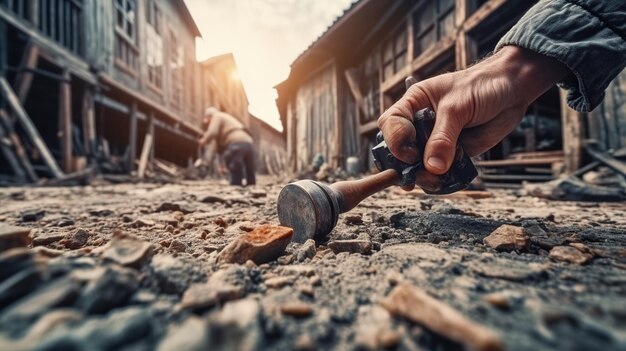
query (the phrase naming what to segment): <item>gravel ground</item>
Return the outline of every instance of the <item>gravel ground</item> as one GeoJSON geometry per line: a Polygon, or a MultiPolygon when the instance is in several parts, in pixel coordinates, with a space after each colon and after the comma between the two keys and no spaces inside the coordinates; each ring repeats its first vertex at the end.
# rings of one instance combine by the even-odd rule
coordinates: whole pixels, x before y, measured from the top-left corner
{"type": "Polygon", "coordinates": [[[460,330],[482,326],[483,331],[494,332],[506,350],[626,350],[626,206],[622,203],[583,203],[550,201],[503,191],[491,191],[491,197],[476,199],[467,196],[427,197],[417,192],[405,194],[393,189],[372,196],[348,214],[342,215],[336,228],[325,242],[289,244],[279,258],[263,263],[230,264],[219,261],[219,254],[230,242],[264,224],[278,225],[275,201],[283,183],[265,177],[255,188],[235,188],[216,181],[184,182],[177,184],[127,184],[56,188],[0,188],[0,296],[0,349],[5,350],[204,350],[327,350],[334,349],[461,350],[476,347],[460,330]],[[390,296],[395,290],[424,293],[431,298],[403,309],[390,296]],[[432,307],[437,311],[442,305],[464,321],[445,325],[453,318],[427,314],[432,307]],[[445,320],[443,329],[435,322],[445,320]]]}

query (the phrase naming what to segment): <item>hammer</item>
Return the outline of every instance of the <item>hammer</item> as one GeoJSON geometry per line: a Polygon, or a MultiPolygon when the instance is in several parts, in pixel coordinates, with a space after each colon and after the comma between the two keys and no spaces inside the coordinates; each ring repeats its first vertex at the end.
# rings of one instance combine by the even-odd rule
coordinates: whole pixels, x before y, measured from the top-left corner
{"type": "MultiPolygon", "coordinates": [[[[321,240],[329,234],[337,223],[339,214],[348,212],[369,196],[393,185],[399,185],[405,188],[410,188],[417,184],[428,194],[449,194],[466,188],[477,175],[474,164],[458,142],[454,160],[449,171],[442,175],[435,175],[427,172],[421,159],[412,165],[396,159],[387,146],[380,131],[376,138],[378,143],[372,150],[375,165],[381,172],[358,180],[337,182],[329,186],[319,182],[310,180],[303,180],[288,184],[280,191],[277,203],[277,211],[281,225],[293,228],[294,234],[292,241],[301,243],[309,239],[321,240]]],[[[416,112],[412,119],[416,132],[415,144],[421,156],[434,125],[435,112],[427,108],[416,112]]],[[[405,81],[407,88],[415,82],[414,78],[410,77],[405,81]]]]}

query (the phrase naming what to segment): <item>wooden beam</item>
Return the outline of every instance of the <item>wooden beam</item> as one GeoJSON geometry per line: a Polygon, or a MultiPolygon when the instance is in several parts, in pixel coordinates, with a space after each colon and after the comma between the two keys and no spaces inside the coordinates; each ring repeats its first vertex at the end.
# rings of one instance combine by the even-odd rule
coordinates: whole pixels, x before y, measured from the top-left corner
{"type": "Polygon", "coordinates": [[[8,102],[20,123],[27,134],[39,151],[44,161],[49,168],[53,176],[56,178],[63,176],[63,173],[56,162],[39,133],[26,112],[20,103],[17,96],[4,77],[0,77],[0,92],[8,102]]]}
{"type": "MultiPolygon", "coordinates": [[[[155,128],[155,122],[154,124],[155,119],[154,112],[150,111],[149,115],[148,124],[148,132],[152,137],[152,141],[151,143],[149,159],[151,164],[154,160],[155,156],[155,145],[156,141],[155,128]]],[[[201,154],[199,152],[198,157],[201,157],[201,154]]]]}
{"type": "Polygon", "coordinates": [[[141,180],[144,178],[148,163],[152,147],[152,135],[148,133],[145,136],[139,163],[138,172],[138,176],[141,180]]]}
{"type": "Polygon", "coordinates": [[[361,135],[369,133],[378,129],[378,122],[377,120],[373,120],[371,121],[366,123],[359,126],[359,134],[361,134],[361,135]]]}
{"type": "Polygon", "coordinates": [[[26,175],[20,164],[16,155],[13,151],[12,146],[13,146],[8,134],[0,122],[0,149],[4,157],[7,161],[9,165],[16,177],[25,181],[26,181],[26,175]]]}
{"type": "Polygon", "coordinates": [[[84,90],[82,106],[82,119],[83,141],[87,155],[93,157],[95,153],[96,149],[96,138],[95,115],[95,107],[94,96],[91,88],[87,86],[84,90]]]}
{"type": "Polygon", "coordinates": [[[548,165],[557,162],[563,162],[563,157],[544,157],[546,158],[526,159],[512,159],[496,160],[476,161],[474,162],[476,166],[483,167],[498,167],[521,166],[548,165]]]}
{"type": "Polygon", "coordinates": [[[31,41],[29,41],[24,52],[16,79],[16,92],[21,103],[24,104],[30,89],[34,76],[33,70],[36,69],[39,56],[39,48],[31,41]]]}
{"type": "Polygon", "coordinates": [[[507,0],[489,0],[478,9],[468,18],[464,21],[461,31],[468,32],[475,28],[479,24],[507,3],[507,0]]]}
{"type": "Polygon", "coordinates": [[[28,178],[31,182],[37,182],[39,179],[34,169],[22,144],[20,139],[17,135],[13,127],[13,123],[8,115],[4,109],[0,109],[0,125],[2,125],[7,134],[8,138],[10,139],[16,155],[21,163],[22,167],[27,174],[28,178]]]}
{"type": "Polygon", "coordinates": [[[596,145],[590,143],[585,146],[586,151],[596,160],[612,169],[613,171],[617,172],[626,177],[626,163],[622,161],[616,159],[606,152],[600,151],[596,145]]]}
{"type": "Polygon", "coordinates": [[[573,174],[581,165],[584,131],[583,118],[582,114],[577,112],[569,107],[567,104],[567,96],[565,91],[559,88],[560,92],[561,114],[562,132],[565,174],[573,174]]]}
{"type": "Polygon", "coordinates": [[[137,103],[133,102],[131,106],[131,110],[129,116],[129,129],[128,162],[128,169],[131,174],[134,170],[135,166],[135,161],[137,154],[137,150],[136,146],[137,142],[137,126],[138,122],[137,113],[137,103]]]}
{"type": "Polygon", "coordinates": [[[352,68],[344,71],[344,75],[350,91],[354,99],[357,106],[362,113],[366,114],[365,108],[363,104],[363,97],[361,93],[359,85],[357,81],[355,72],[356,68],[352,68]]]}
{"type": "Polygon", "coordinates": [[[65,70],[63,74],[64,81],[59,82],[59,136],[61,139],[60,143],[61,147],[61,159],[64,171],[67,173],[71,173],[73,171],[72,166],[73,162],[72,157],[73,152],[72,147],[72,105],[70,76],[69,71],[65,70]]]}

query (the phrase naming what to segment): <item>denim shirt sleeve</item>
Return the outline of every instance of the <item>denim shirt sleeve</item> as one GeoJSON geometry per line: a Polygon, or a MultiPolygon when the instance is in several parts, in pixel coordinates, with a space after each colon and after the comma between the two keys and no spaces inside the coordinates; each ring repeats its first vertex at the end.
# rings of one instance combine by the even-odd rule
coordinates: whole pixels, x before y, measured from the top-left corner
{"type": "Polygon", "coordinates": [[[558,85],[568,91],[567,100],[569,106],[580,112],[588,112],[597,107],[604,97],[604,92],[610,82],[626,65],[626,0],[541,0],[524,15],[520,20],[497,44],[496,51],[507,45],[515,45],[554,58],[568,67],[572,73],[558,85]]]}

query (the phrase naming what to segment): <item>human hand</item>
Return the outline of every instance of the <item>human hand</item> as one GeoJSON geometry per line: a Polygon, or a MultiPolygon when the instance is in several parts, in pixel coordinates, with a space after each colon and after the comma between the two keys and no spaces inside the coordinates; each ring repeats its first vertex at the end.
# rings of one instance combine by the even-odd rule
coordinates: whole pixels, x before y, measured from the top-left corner
{"type": "Polygon", "coordinates": [[[445,174],[451,166],[459,137],[465,150],[471,157],[489,150],[510,133],[520,122],[529,104],[557,83],[568,73],[568,69],[558,61],[522,48],[507,45],[494,55],[467,69],[434,77],[412,85],[401,99],[388,109],[378,120],[378,125],[391,152],[399,159],[408,163],[415,163],[419,158],[423,159],[427,171],[434,174],[445,174]],[[412,117],[416,111],[429,107],[436,112],[435,124],[422,156],[415,147],[415,132],[412,122],[412,117]]]}

